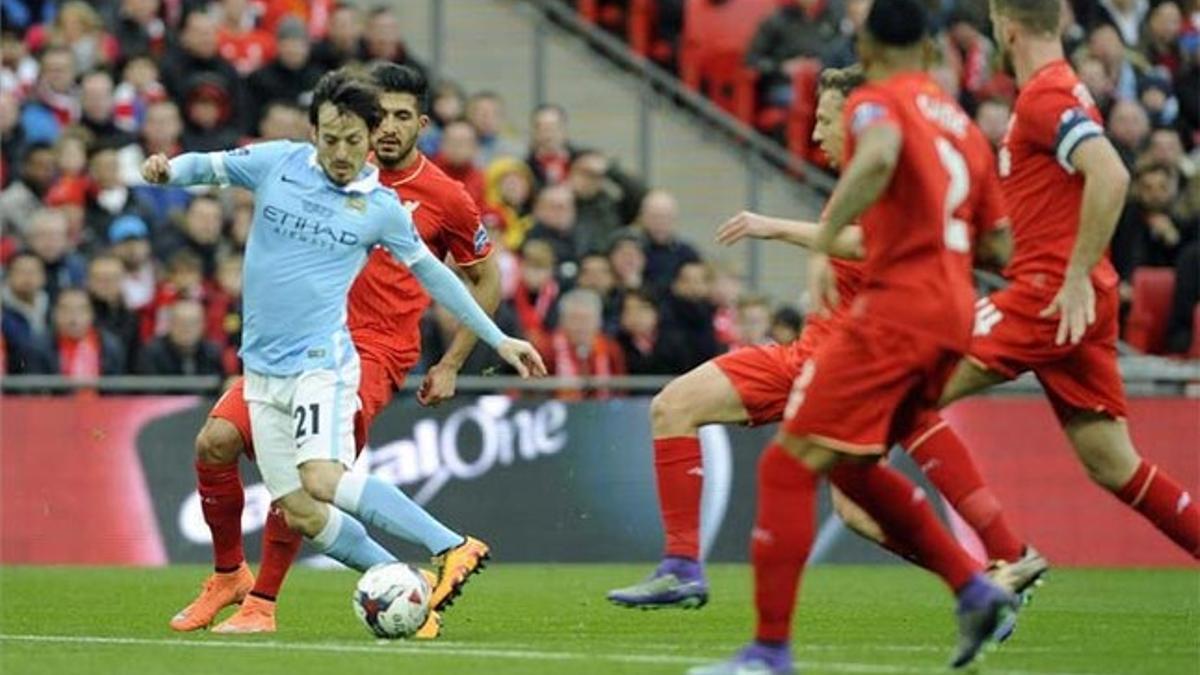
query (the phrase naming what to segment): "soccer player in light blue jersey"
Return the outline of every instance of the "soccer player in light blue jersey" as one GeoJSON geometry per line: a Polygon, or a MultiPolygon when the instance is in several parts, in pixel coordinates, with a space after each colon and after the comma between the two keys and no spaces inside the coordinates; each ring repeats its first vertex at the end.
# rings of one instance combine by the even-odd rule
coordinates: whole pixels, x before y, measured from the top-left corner
{"type": "Polygon", "coordinates": [[[345,471],[355,460],[354,425],[359,374],[358,360],[346,324],[346,293],[373,246],[381,245],[408,267],[435,300],[447,308],[525,377],[546,375],[541,358],[531,344],[505,336],[477,304],[457,277],[428,251],[392,189],[379,184],[377,169],[366,164],[370,134],[382,118],[375,89],[342,70],[325,75],[315,89],[312,107],[316,145],[276,141],[218,153],[186,154],[169,161],[160,154],[147,159],[142,172],[149,183],[179,185],[238,185],[255,191],[255,211],[245,256],[243,345],[240,353],[245,366],[245,392],[259,467],[274,504],[283,511],[290,526],[305,535],[321,552],[359,571],[396,558],[370,538],[359,519],[409,541],[429,516],[398,489],[374,477],[345,471]]]}

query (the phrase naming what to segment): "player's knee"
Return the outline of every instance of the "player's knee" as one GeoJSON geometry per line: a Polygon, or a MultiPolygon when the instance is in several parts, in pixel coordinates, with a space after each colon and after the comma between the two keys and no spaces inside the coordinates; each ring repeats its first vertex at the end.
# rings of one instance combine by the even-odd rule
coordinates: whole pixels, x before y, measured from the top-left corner
{"type": "Polygon", "coordinates": [[[321,519],[319,514],[308,510],[296,509],[280,504],[280,510],[289,529],[307,537],[315,537],[320,531],[322,527],[321,519]]]}
{"type": "Polygon", "coordinates": [[[230,425],[220,425],[210,421],[202,429],[195,439],[195,450],[197,460],[204,464],[213,465],[231,464],[237,460],[242,448],[241,438],[236,429],[226,428],[230,425]]]}
{"type": "Polygon", "coordinates": [[[313,498],[321,502],[332,503],[340,475],[322,463],[309,463],[300,467],[301,484],[305,492],[313,498]]]}
{"type": "Polygon", "coordinates": [[[691,411],[687,403],[686,397],[677,385],[673,382],[653,397],[651,404],[651,414],[652,426],[657,434],[674,431],[687,431],[693,426],[691,411]]]}

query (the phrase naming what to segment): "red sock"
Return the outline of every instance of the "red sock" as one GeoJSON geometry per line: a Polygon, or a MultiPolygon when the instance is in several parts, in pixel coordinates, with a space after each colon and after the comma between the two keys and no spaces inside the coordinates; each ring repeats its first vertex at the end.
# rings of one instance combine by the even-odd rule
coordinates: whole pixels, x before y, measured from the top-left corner
{"type": "Polygon", "coordinates": [[[1118,498],[1138,511],[1178,545],[1195,558],[1200,559],[1200,512],[1190,494],[1186,491],[1163,470],[1142,460],[1134,475],[1125,486],[1115,493],[1118,498]]]}
{"type": "Polygon", "coordinates": [[[848,496],[863,508],[878,522],[889,538],[916,552],[927,568],[937,574],[956,592],[981,569],[958,544],[938,519],[921,490],[896,470],[880,464],[862,464],[847,462],[836,467],[830,474],[831,480],[848,496]]]}
{"type": "Polygon", "coordinates": [[[980,537],[989,558],[1010,561],[1018,560],[1024,554],[1024,543],[1012,530],[996,496],[985,483],[971,454],[954,431],[938,416],[932,415],[931,423],[920,425],[920,433],[912,435],[904,446],[932,483],[956,511],[980,537]]]}
{"type": "Polygon", "coordinates": [[[258,597],[270,600],[276,599],[287,573],[301,548],[303,536],[289,528],[281,511],[272,506],[267,519],[263,537],[262,559],[256,582],[251,592],[258,597]]]}
{"type": "Polygon", "coordinates": [[[700,445],[697,436],[654,439],[655,467],[659,499],[665,534],[665,555],[682,557],[698,560],[699,554],[701,497],[703,484],[703,471],[700,445]]]}
{"type": "Polygon", "coordinates": [[[211,465],[196,461],[195,466],[203,516],[212,533],[215,569],[220,572],[231,572],[244,562],[242,539],[241,519],[244,503],[244,493],[237,462],[221,465],[211,465]]]}
{"type": "Polygon", "coordinates": [[[777,443],[771,443],[759,460],[757,514],[751,542],[751,551],[755,584],[755,603],[757,614],[756,639],[769,642],[787,642],[791,635],[791,622],[801,575],[815,535],[816,498],[819,476],[788,455],[777,443]]]}

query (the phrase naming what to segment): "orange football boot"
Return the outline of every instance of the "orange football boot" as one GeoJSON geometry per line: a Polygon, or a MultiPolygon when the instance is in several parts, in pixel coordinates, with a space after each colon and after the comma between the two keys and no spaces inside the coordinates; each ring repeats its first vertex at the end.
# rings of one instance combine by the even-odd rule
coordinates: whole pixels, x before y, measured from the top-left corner
{"type": "MultiPolygon", "coordinates": [[[[430,640],[438,638],[441,631],[442,621],[440,613],[434,610],[431,606],[428,612],[427,620],[413,636],[415,640],[430,640]]],[[[423,577],[431,590],[436,586],[437,578],[432,572],[424,569],[420,569],[421,576],[423,577]]]]}
{"type": "Polygon", "coordinates": [[[430,610],[441,611],[451,605],[461,592],[462,587],[471,576],[481,571],[490,557],[490,549],[487,544],[473,537],[467,536],[464,543],[431,560],[438,571],[438,578],[430,599],[430,610]]]}
{"type": "Polygon", "coordinates": [[[226,607],[243,602],[256,580],[244,561],[235,571],[227,573],[214,573],[207,578],[198,597],[170,620],[170,627],[177,631],[190,631],[206,628],[212,623],[218,613],[226,607]]]}
{"type": "Polygon", "coordinates": [[[276,602],[248,594],[235,614],[213,628],[213,633],[234,634],[271,633],[276,632],[276,621],[275,616],[276,602]]]}

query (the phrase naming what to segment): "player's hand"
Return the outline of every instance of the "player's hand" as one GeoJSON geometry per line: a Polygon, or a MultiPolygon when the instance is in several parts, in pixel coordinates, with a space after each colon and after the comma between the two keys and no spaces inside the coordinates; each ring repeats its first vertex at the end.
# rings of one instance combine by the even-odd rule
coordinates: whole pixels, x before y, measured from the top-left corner
{"type": "Polygon", "coordinates": [[[728,246],[748,237],[756,239],[773,239],[774,233],[769,226],[769,219],[764,216],[748,211],[742,211],[727,221],[718,228],[716,236],[716,242],[728,246]]]}
{"type": "Polygon", "coordinates": [[[458,369],[450,365],[439,363],[431,367],[425,376],[417,393],[417,400],[422,406],[434,407],[447,400],[453,398],[456,392],[456,385],[458,369]]]}
{"type": "Polygon", "coordinates": [[[1062,345],[1068,341],[1072,344],[1079,344],[1087,330],[1096,320],[1094,289],[1089,276],[1078,277],[1068,274],[1062,286],[1051,302],[1038,316],[1050,317],[1056,314],[1061,316],[1056,336],[1055,345],[1062,345]]]}
{"type": "Polygon", "coordinates": [[[497,351],[504,360],[515,368],[522,378],[537,377],[546,377],[547,371],[543,359],[536,349],[528,342],[511,338],[507,338],[498,346],[497,351]]]}
{"type": "Polygon", "coordinates": [[[151,156],[144,161],[141,170],[142,176],[147,183],[154,184],[166,184],[170,178],[170,166],[168,158],[163,154],[159,153],[151,156]]]}
{"type": "Polygon", "coordinates": [[[814,310],[819,314],[827,316],[831,314],[838,304],[840,300],[832,268],[828,255],[822,254],[811,254],[808,261],[808,289],[814,310]]]}

